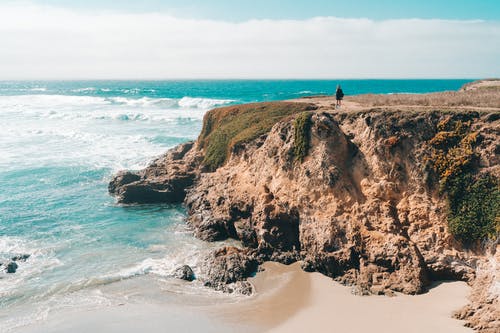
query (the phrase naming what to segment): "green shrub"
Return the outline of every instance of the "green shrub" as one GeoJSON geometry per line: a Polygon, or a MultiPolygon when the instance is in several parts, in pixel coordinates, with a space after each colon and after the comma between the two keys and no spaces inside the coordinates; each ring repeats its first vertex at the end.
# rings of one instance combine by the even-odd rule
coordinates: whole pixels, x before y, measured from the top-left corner
{"type": "Polygon", "coordinates": [[[309,150],[310,142],[311,115],[311,113],[307,112],[303,112],[297,116],[294,122],[294,145],[293,149],[294,155],[296,160],[302,162],[307,155],[309,150]]]}
{"type": "Polygon", "coordinates": [[[281,120],[289,116],[299,113],[316,109],[314,105],[305,103],[283,102],[271,102],[269,103],[258,103],[225,107],[212,110],[207,113],[204,118],[203,127],[198,142],[205,153],[203,164],[208,171],[213,171],[224,164],[235,146],[248,142],[262,135],[267,134],[274,125],[281,120]]]}
{"type": "Polygon", "coordinates": [[[430,158],[440,181],[440,190],[447,195],[448,209],[448,224],[451,233],[465,244],[469,244],[488,237],[495,238],[500,230],[500,193],[498,180],[490,174],[475,175],[476,171],[473,163],[477,157],[474,150],[478,137],[478,132],[470,132],[471,122],[447,117],[437,125],[438,132],[429,142],[431,147],[430,158]]]}
{"type": "Polygon", "coordinates": [[[449,213],[448,220],[451,233],[463,242],[468,243],[490,237],[495,238],[500,230],[500,191],[498,181],[492,176],[487,174],[476,177],[466,173],[453,179],[448,186],[448,195],[449,213]]]}

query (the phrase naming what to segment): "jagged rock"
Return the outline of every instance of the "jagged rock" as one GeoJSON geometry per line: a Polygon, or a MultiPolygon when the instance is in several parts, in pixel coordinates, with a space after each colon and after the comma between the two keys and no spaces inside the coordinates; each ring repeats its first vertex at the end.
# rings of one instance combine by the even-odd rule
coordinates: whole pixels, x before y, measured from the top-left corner
{"type": "Polygon", "coordinates": [[[234,247],[225,247],[214,251],[205,258],[201,268],[201,272],[203,279],[205,285],[215,289],[230,292],[238,291],[244,294],[251,293],[251,288],[247,284],[237,283],[245,280],[249,277],[256,273],[258,266],[257,260],[247,253],[248,251],[239,249],[234,247]]]}
{"type": "Polygon", "coordinates": [[[232,225],[227,222],[226,220],[222,219],[215,219],[211,218],[204,221],[200,226],[200,227],[195,230],[195,236],[203,240],[214,242],[212,241],[221,241],[226,239],[230,237],[234,233],[231,229],[232,225]]]}
{"type": "Polygon", "coordinates": [[[186,158],[186,154],[192,150],[194,143],[191,142],[181,145],[169,151],[162,157],[154,161],[145,169],[139,172],[122,171],[115,175],[108,185],[109,193],[117,197],[118,203],[131,204],[160,203],[180,203],[184,201],[186,188],[192,185],[197,175],[194,169],[195,165],[192,161],[196,160],[196,155],[191,156],[192,162],[186,158]]]}
{"type": "Polygon", "coordinates": [[[487,254],[487,260],[481,262],[478,267],[477,272],[477,276],[472,285],[472,291],[469,297],[470,303],[455,313],[454,317],[458,319],[466,321],[466,326],[472,328],[481,333],[487,333],[500,332],[500,297],[498,289],[498,285],[500,276],[500,245],[497,240],[496,242],[488,245],[487,254]]]}
{"type": "Polygon", "coordinates": [[[120,188],[124,186],[137,181],[141,178],[138,174],[128,171],[121,171],[115,175],[112,180],[109,184],[108,187],[108,191],[112,194],[116,194],[120,188]]]}
{"type": "Polygon", "coordinates": [[[15,256],[10,259],[13,261],[20,261],[24,262],[32,255],[28,254],[22,254],[15,256]]]}
{"type": "Polygon", "coordinates": [[[18,264],[14,261],[10,261],[10,262],[6,264],[6,268],[5,269],[6,273],[7,273],[11,274],[16,272],[18,268],[18,264]]]}
{"type": "Polygon", "coordinates": [[[188,281],[192,281],[195,280],[195,275],[193,271],[190,266],[186,265],[184,265],[176,269],[173,275],[176,278],[188,281]]]}
{"type": "Polygon", "coordinates": [[[253,257],[260,263],[267,261],[272,261],[281,263],[287,265],[302,260],[302,257],[298,251],[284,251],[278,250],[267,244],[261,243],[258,248],[257,248],[251,252],[253,257]]]}
{"type": "Polygon", "coordinates": [[[4,272],[11,274],[16,273],[16,272],[18,268],[19,267],[17,262],[24,262],[32,255],[28,254],[21,254],[19,255],[13,256],[9,262],[5,263],[0,262],[0,267],[1,267],[5,266],[4,270],[6,271],[4,272]]]}
{"type": "Polygon", "coordinates": [[[252,284],[247,281],[237,281],[237,282],[224,285],[222,285],[221,289],[223,292],[230,293],[235,293],[243,295],[248,296],[252,295],[254,291],[252,284]]]}
{"type": "MultiPolygon", "coordinates": [[[[170,183],[154,182],[149,181],[145,182],[141,181],[137,181],[132,183],[124,185],[116,192],[121,203],[129,204],[132,203],[177,203],[182,202],[184,195],[183,189],[174,186],[170,183]]],[[[185,180],[190,181],[187,177],[185,180]]]]}

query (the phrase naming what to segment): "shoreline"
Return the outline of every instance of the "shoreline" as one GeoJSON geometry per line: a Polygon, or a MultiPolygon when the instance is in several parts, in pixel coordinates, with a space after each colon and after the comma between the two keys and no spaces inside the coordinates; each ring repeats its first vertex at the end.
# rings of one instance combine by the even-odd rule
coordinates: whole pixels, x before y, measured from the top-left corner
{"type": "Polygon", "coordinates": [[[264,270],[250,280],[257,292],[251,297],[230,298],[194,305],[195,299],[165,292],[148,279],[131,279],[112,284],[104,289],[125,289],[131,296],[129,301],[97,309],[81,309],[64,311],[52,314],[45,321],[32,324],[15,331],[26,333],[50,332],[54,333],[72,331],[76,333],[91,332],[134,332],[140,329],[150,332],[174,331],[179,332],[189,332],[195,330],[206,332],[302,332],[307,329],[316,332],[402,332],[472,332],[472,330],[463,326],[464,322],[451,318],[452,312],[466,304],[470,288],[463,282],[442,282],[431,288],[427,293],[413,296],[398,294],[394,296],[362,296],[352,295],[350,287],[344,286],[319,273],[308,273],[301,270],[299,262],[288,266],[273,262],[268,262],[263,265],[264,270]]]}

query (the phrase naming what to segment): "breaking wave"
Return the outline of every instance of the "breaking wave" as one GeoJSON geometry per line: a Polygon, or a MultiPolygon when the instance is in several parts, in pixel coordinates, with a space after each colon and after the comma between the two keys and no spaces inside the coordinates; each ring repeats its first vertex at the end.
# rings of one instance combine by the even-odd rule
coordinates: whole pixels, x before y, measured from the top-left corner
{"type": "Polygon", "coordinates": [[[0,270],[0,300],[0,304],[13,295],[20,292],[19,287],[29,279],[34,279],[38,275],[45,271],[50,270],[62,265],[61,261],[55,257],[54,252],[55,248],[39,242],[29,240],[17,237],[0,236],[0,262],[8,262],[10,258],[18,255],[29,254],[29,258],[24,262],[20,263],[18,268],[15,274],[7,274],[4,270],[0,270]]]}
{"type": "MultiPolygon", "coordinates": [[[[35,95],[0,96],[0,107],[6,108],[11,107],[19,108],[20,107],[35,107],[42,108],[72,106],[124,106],[140,108],[164,108],[201,109],[206,110],[218,106],[229,104],[236,100],[224,99],[198,98],[185,96],[179,99],[171,98],[159,98],[143,97],[139,98],[121,97],[106,97],[88,96],[66,95],[35,94],[35,95]]],[[[83,88],[87,90],[92,88],[83,88]]]]}

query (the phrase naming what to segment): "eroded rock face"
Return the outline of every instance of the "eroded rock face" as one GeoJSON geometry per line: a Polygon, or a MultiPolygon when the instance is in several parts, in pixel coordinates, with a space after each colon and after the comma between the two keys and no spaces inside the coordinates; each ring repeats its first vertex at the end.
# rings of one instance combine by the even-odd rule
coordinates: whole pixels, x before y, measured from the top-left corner
{"type": "MultiPolygon", "coordinates": [[[[421,293],[431,279],[460,279],[468,281],[473,278],[479,255],[464,251],[448,232],[445,213],[445,202],[438,192],[437,179],[433,179],[425,155],[425,143],[436,134],[436,124],[446,115],[436,112],[427,112],[410,116],[395,112],[374,112],[335,115],[317,112],[312,115],[311,150],[303,163],[297,163],[291,154],[294,142],[292,121],[278,123],[264,140],[251,143],[232,156],[228,164],[213,173],[202,174],[194,187],[189,190],[185,201],[190,214],[189,221],[199,238],[210,240],[229,237],[238,239],[248,246],[265,251],[268,258],[279,259],[279,254],[292,252],[305,261],[304,267],[324,273],[345,283],[358,285],[360,292],[382,293],[389,290],[413,293],[421,293]]],[[[478,122],[482,133],[494,133],[498,123],[478,122]]],[[[490,144],[480,148],[481,153],[490,151],[490,144]]],[[[498,171],[498,165],[487,165],[498,171]]],[[[491,161],[491,156],[483,159],[491,161]]]]}
{"type": "Polygon", "coordinates": [[[500,252],[500,246],[498,242],[490,244],[487,253],[486,260],[480,262],[477,271],[477,276],[472,285],[472,292],[470,296],[470,304],[455,313],[455,318],[467,321],[467,326],[484,333],[493,333],[500,332],[500,252]]]}
{"type": "Polygon", "coordinates": [[[421,120],[427,131],[406,125],[404,133],[390,127],[383,115],[371,114],[369,124],[365,117],[359,116],[341,122],[329,113],[315,113],[312,117],[312,149],[303,163],[298,163],[290,153],[293,147],[293,126],[291,121],[278,123],[262,143],[247,146],[239,155],[233,156],[227,165],[210,174],[201,174],[199,181],[188,192],[186,203],[190,214],[189,221],[198,237],[209,240],[219,240],[230,237],[242,240],[248,246],[265,250],[267,257],[279,260],[279,253],[296,253],[296,257],[304,259],[309,270],[319,271],[349,284],[355,284],[365,291],[379,293],[387,289],[409,293],[418,293],[423,291],[429,279],[425,256],[417,245],[420,237],[411,237],[412,227],[436,229],[435,234],[443,236],[431,241],[446,244],[445,221],[438,222],[442,230],[428,219],[440,219],[436,210],[443,209],[441,201],[435,192],[424,187],[424,164],[417,144],[425,141],[424,136],[433,137],[433,121],[428,119],[421,120]],[[392,135],[401,135],[400,147],[386,147],[383,142],[392,135]],[[408,152],[412,155],[408,163],[408,152]]]}
{"type": "MultiPolygon", "coordinates": [[[[445,201],[439,192],[438,181],[427,160],[427,143],[436,133],[436,124],[449,114],[441,112],[405,112],[376,110],[334,114],[319,110],[312,113],[310,150],[304,161],[297,161],[293,155],[294,135],[293,118],[278,122],[268,134],[233,150],[227,164],[213,172],[203,172],[201,165],[204,153],[191,143],[189,148],[180,145],[176,160],[172,151],[138,174],[139,180],[129,175],[118,175],[114,180],[119,183],[131,182],[124,185],[110,187],[123,203],[130,199],[130,184],[154,187],[156,183],[169,187],[182,174],[193,178],[185,183],[186,194],[176,196],[177,200],[183,199],[188,211],[188,221],[197,237],[210,241],[235,238],[252,250],[250,257],[232,249],[225,249],[210,258],[205,266],[206,284],[222,290],[229,284],[246,279],[258,261],[272,260],[289,263],[302,259],[304,270],[321,272],[345,284],[353,285],[359,294],[389,294],[394,291],[410,294],[422,293],[432,279],[458,279],[473,283],[477,268],[486,260],[480,249],[464,249],[448,232],[445,201]],[[173,166],[180,170],[170,172],[173,166]]],[[[483,138],[478,149],[480,170],[486,170],[499,178],[498,149],[500,118],[485,114],[477,116],[473,130],[479,130],[483,138]]],[[[483,304],[488,297],[481,297],[483,304]]]]}

